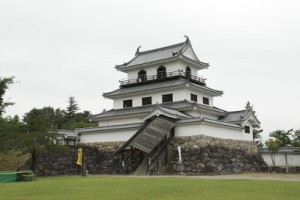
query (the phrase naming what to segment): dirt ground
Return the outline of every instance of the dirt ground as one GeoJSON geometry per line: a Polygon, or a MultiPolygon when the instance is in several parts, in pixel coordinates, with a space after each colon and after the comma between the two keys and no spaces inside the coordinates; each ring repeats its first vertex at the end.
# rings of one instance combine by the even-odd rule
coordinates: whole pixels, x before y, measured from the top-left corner
{"type": "Polygon", "coordinates": [[[300,174],[286,174],[268,173],[248,173],[246,174],[241,174],[223,175],[204,176],[187,176],[185,177],[192,178],[213,179],[239,179],[258,180],[269,180],[288,181],[299,181],[300,183],[300,174]]]}

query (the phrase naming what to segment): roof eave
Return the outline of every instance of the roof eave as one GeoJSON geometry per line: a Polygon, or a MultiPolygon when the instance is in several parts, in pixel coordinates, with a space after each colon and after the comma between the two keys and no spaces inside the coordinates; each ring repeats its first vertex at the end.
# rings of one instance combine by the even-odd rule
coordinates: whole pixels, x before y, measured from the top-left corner
{"type": "Polygon", "coordinates": [[[151,66],[159,64],[161,64],[173,61],[178,59],[179,57],[179,55],[178,55],[168,58],[154,61],[150,62],[143,63],[135,65],[125,66],[126,65],[121,65],[118,67],[114,67],[118,70],[124,72],[126,72],[130,70],[135,69],[141,68],[147,66],[151,66]]]}

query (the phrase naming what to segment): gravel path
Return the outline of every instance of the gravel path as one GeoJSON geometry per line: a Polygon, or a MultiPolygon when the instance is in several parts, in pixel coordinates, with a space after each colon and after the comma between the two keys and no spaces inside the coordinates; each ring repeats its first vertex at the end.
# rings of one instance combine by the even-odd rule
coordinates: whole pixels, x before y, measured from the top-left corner
{"type": "Polygon", "coordinates": [[[278,174],[260,173],[255,173],[251,174],[240,174],[226,175],[222,175],[204,176],[186,176],[184,177],[193,178],[212,179],[239,179],[258,180],[269,180],[288,181],[299,181],[300,183],[300,174],[278,174]]]}

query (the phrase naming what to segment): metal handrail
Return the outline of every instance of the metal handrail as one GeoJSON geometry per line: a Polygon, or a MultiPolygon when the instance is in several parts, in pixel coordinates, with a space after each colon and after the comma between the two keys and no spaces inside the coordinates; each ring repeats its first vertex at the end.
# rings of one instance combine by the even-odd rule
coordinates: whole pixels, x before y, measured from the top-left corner
{"type": "Polygon", "coordinates": [[[177,71],[167,72],[166,73],[162,71],[156,74],[147,76],[141,76],[137,78],[129,79],[125,80],[121,80],[119,81],[121,85],[125,85],[129,84],[145,82],[153,80],[157,80],[166,78],[180,76],[203,83],[205,83],[206,78],[200,77],[193,75],[189,72],[188,73],[180,70],[177,71]]]}

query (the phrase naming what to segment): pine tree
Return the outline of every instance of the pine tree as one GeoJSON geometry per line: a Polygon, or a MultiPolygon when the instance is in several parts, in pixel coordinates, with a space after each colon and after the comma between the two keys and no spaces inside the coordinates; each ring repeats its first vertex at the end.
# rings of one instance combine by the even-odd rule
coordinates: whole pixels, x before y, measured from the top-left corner
{"type": "Polygon", "coordinates": [[[66,109],[66,118],[69,119],[74,118],[75,116],[75,115],[80,108],[79,107],[77,102],[76,101],[74,96],[70,96],[68,101],[68,105],[66,109]]]}

